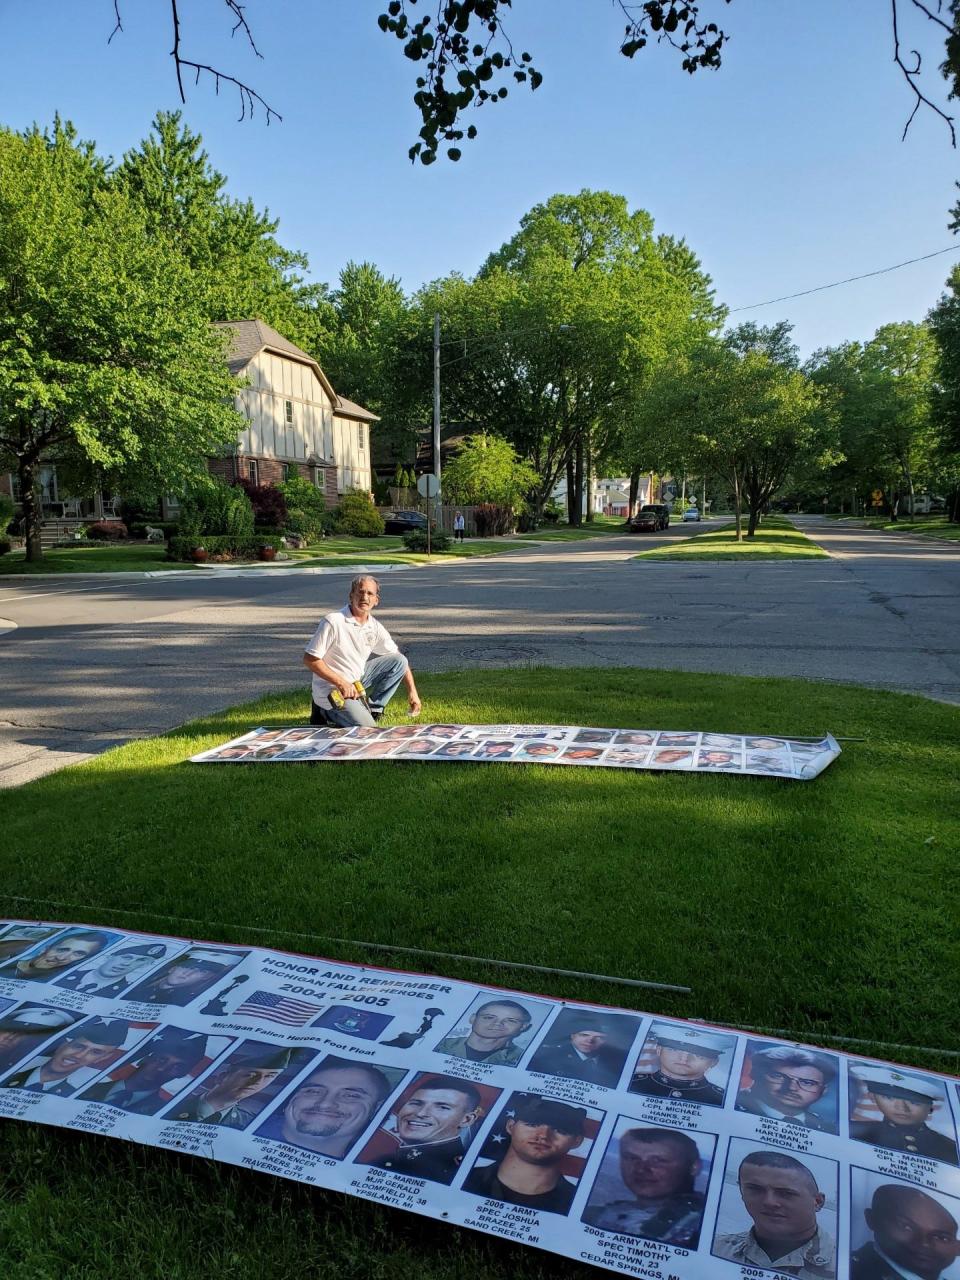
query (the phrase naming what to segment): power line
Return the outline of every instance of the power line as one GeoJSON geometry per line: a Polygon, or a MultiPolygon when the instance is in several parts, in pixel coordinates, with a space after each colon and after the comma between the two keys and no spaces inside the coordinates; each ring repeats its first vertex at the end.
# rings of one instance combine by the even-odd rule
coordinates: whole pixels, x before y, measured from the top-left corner
{"type": "Polygon", "coordinates": [[[960,252],[960,243],[946,248],[887,267],[848,278],[763,302],[731,308],[729,314],[762,307],[785,301],[807,296],[814,293],[835,288],[839,286],[888,273],[916,263],[928,260],[946,253],[960,252]]]}

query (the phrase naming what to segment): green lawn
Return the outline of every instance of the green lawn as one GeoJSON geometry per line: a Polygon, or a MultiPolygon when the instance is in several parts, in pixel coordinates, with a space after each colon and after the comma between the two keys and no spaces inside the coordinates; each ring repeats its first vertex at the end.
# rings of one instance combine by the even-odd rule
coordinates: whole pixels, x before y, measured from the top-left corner
{"type": "Polygon", "coordinates": [[[192,564],[172,562],[166,559],[165,544],[154,545],[142,544],[127,546],[106,543],[99,545],[81,545],[58,548],[47,551],[39,561],[28,564],[22,551],[14,551],[0,559],[0,575],[13,574],[41,575],[45,574],[129,572],[195,568],[192,564]]]}
{"type": "MultiPolygon", "coordinates": [[[[57,548],[46,552],[40,561],[28,565],[21,550],[0,558],[0,574],[31,574],[92,573],[183,570],[204,567],[223,569],[223,565],[196,566],[191,563],[167,560],[164,546],[103,544],[57,548]]],[[[424,554],[406,552],[398,535],[367,538],[334,536],[301,551],[287,551],[288,560],[274,562],[277,567],[299,564],[335,566],[357,564],[426,563],[429,558],[424,554]]],[[[444,557],[472,557],[499,554],[520,548],[525,544],[517,539],[493,538],[489,539],[471,539],[451,547],[444,557]]]]}
{"type": "Polygon", "coordinates": [[[944,517],[921,517],[913,520],[902,518],[895,522],[885,518],[877,519],[870,518],[863,522],[867,528],[886,531],[916,534],[955,541],[960,541],[960,524],[950,522],[944,517]]]}
{"type": "Polygon", "coordinates": [[[557,525],[544,524],[537,530],[530,533],[517,535],[523,539],[543,541],[572,541],[620,533],[624,532],[625,520],[621,517],[596,516],[594,520],[577,527],[572,527],[565,524],[557,525]]]}
{"type": "MultiPolygon", "coordinates": [[[[842,1035],[914,1045],[956,1045],[960,1014],[960,950],[951,888],[956,878],[960,712],[932,701],[821,683],[628,670],[532,670],[422,676],[427,715],[440,721],[523,721],[855,736],[840,759],[814,782],[501,765],[190,766],[186,756],[258,724],[304,719],[305,690],[214,716],[161,738],[133,744],[0,797],[0,882],[10,893],[80,905],[52,908],[0,899],[0,911],[145,928],[186,933],[223,941],[258,943],[659,1012],[774,1028],[816,1041],[842,1035]],[[322,942],[307,934],[354,938],[690,985],[692,996],[638,991],[600,982],[505,971],[469,961],[423,960],[322,942]]],[[[5,1280],[278,1280],[305,1276],[334,1280],[565,1280],[597,1274],[578,1265],[362,1202],[111,1140],[8,1122],[0,1126],[0,1245],[5,1280]]],[[[956,1062],[904,1048],[877,1054],[950,1071],[956,1062]]]]}
{"type": "MultiPolygon", "coordinates": [[[[691,561],[762,560],[777,560],[799,558],[825,558],[828,554],[783,517],[767,516],[757,530],[753,539],[744,538],[742,542],[736,542],[735,523],[700,534],[671,546],[642,552],[635,558],[642,559],[691,561]]],[[[744,515],[743,527],[745,532],[747,521],[744,515]]]]}

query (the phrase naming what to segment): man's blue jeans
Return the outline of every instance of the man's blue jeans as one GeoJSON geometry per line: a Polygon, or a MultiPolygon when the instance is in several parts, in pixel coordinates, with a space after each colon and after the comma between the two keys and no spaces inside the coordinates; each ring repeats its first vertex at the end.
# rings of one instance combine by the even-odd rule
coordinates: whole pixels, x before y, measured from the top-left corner
{"type": "MultiPolygon", "coordinates": [[[[362,679],[370,703],[385,707],[401,684],[408,668],[407,659],[401,654],[391,654],[379,657],[371,657],[366,664],[362,679]]],[[[372,726],[376,722],[360,699],[348,699],[342,709],[334,707],[323,708],[323,714],[328,723],[347,728],[357,725],[372,726]]]]}

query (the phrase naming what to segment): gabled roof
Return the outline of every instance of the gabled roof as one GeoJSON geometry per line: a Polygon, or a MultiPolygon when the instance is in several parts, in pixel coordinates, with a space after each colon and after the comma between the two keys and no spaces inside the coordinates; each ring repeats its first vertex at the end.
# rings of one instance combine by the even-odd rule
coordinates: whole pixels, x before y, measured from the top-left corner
{"type": "Polygon", "coordinates": [[[336,406],[339,401],[339,397],[316,360],[259,318],[247,320],[216,322],[215,327],[231,331],[230,344],[227,357],[228,368],[234,376],[239,376],[254,357],[264,350],[290,358],[309,365],[314,371],[336,406]]]}
{"type": "Polygon", "coordinates": [[[363,421],[371,422],[380,421],[379,416],[359,405],[339,395],[335,411],[336,416],[347,417],[363,421]]]}

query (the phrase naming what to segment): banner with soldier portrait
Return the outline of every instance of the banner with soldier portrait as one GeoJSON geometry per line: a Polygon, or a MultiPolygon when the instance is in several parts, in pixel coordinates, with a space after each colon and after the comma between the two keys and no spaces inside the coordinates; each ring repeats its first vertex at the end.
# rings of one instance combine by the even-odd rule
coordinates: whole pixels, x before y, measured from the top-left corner
{"type": "Polygon", "coordinates": [[[959,1081],[938,1074],[716,1026],[276,951],[70,924],[0,920],[0,1116],[112,1136],[266,1172],[408,1210],[645,1280],[742,1280],[790,1276],[806,1280],[960,1280],[959,1081]]]}
{"type": "Polygon", "coordinates": [[[679,772],[722,773],[801,779],[814,778],[840,754],[840,747],[832,735],[809,739],[700,732],[535,725],[470,725],[410,723],[385,727],[356,726],[348,729],[302,726],[282,728],[261,727],[191,758],[196,763],[331,762],[382,760],[399,761],[538,764],[679,772]]]}

